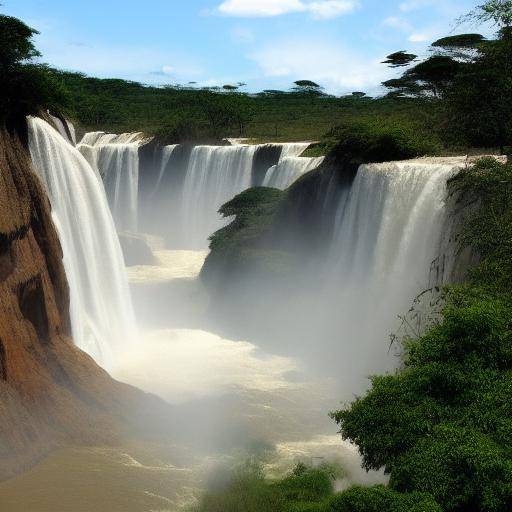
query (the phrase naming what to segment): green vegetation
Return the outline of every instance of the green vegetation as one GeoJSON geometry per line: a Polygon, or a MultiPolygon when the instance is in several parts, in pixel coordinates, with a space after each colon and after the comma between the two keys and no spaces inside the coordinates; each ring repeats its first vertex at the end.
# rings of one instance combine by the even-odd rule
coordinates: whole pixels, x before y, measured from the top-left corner
{"type": "Polygon", "coordinates": [[[290,475],[280,480],[270,480],[265,478],[261,465],[253,461],[249,462],[234,471],[231,478],[225,485],[209,491],[202,496],[199,503],[192,512],[441,512],[441,509],[428,494],[416,493],[403,494],[380,485],[369,488],[353,487],[342,493],[334,493],[335,481],[343,475],[339,468],[323,465],[317,468],[310,468],[300,462],[290,475]]]}
{"type": "Polygon", "coordinates": [[[24,120],[25,116],[38,113],[46,108],[60,107],[66,103],[66,95],[62,86],[51,71],[45,65],[34,64],[34,59],[40,55],[32,43],[32,38],[37,32],[16,18],[0,15],[0,82],[2,86],[2,94],[0,98],[0,122],[10,127],[18,126],[20,120],[24,120]]]}
{"type": "Polygon", "coordinates": [[[287,193],[276,189],[264,187],[254,187],[243,192],[227,203],[223,205],[219,211],[224,217],[235,217],[232,222],[212,235],[210,246],[211,251],[202,270],[202,277],[207,279],[210,275],[220,279],[224,272],[232,275],[242,268],[245,275],[248,267],[254,272],[262,272],[266,275],[284,276],[292,264],[292,254],[267,248],[263,242],[271,233],[276,215],[287,193]],[[216,271],[210,272],[210,267],[215,267],[216,271]]]}
{"type": "Polygon", "coordinates": [[[263,142],[267,141],[320,140],[343,120],[344,124],[358,121],[370,123],[374,120],[407,124],[427,139],[439,124],[439,110],[422,100],[398,98],[371,99],[360,93],[339,98],[326,95],[309,86],[298,87],[290,92],[268,91],[255,95],[249,95],[237,90],[208,90],[177,86],[151,87],[127,81],[98,79],[72,73],[54,72],[70,92],[72,104],[67,113],[89,131],[101,129],[117,132],[142,130],[168,142],[207,140],[217,140],[224,137],[247,137],[263,142]]]}
{"type": "MultiPolygon", "coordinates": [[[[448,145],[466,147],[500,147],[502,154],[509,144],[512,133],[512,62],[510,58],[512,51],[512,3],[507,0],[490,0],[476,9],[470,16],[477,21],[494,23],[499,29],[495,39],[487,40],[479,34],[460,34],[442,38],[434,42],[431,47],[432,55],[407,69],[402,76],[382,83],[390,90],[389,96],[396,97],[424,98],[437,105],[444,111],[440,118],[444,127],[444,133],[448,145]]],[[[390,55],[385,62],[392,67],[407,66],[416,61],[416,56],[402,51],[390,55]]]]}
{"type": "Polygon", "coordinates": [[[331,131],[326,138],[326,149],[357,164],[363,163],[402,160],[421,156],[438,154],[442,152],[442,143],[436,136],[426,137],[409,123],[402,123],[395,121],[384,120],[371,122],[354,122],[341,125],[331,131]]]}
{"type": "Polygon", "coordinates": [[[508,511],[512,505],[512,405],[510,398],[512,387],[512,332],[510,318],[512,299],[512,166],[488,159],[463,172],[453,183],[461,193],[481,200],[480,206],[468,223],[462,241],[479,251],[482,263],[472,272],[467,285],[448,289],[441,322],[418,339],[405,339],[403,368],[395,375],[373,377],[371,390],[346,409],[334,413],[333,417],[339,423],[343,437],[351,440],[359,446],[366,468],[384,468],[390,476],[390,489],[403,493],[420,492],[429,494],[444,511],[508,511]]]}
{"type": "Polygon", "coordinates": [[[263,470],[259,463],[251,460],[234,470],[230,480],[225,485],[204,494],[194,512],[304,512],[318,510],[318,505],[322,504],[333,495],[333,486],[337,473],[336,469],[326,466],[314,469],[299,463],[291,474],[282,480],[270,481],[265,478],[263,470]]]}

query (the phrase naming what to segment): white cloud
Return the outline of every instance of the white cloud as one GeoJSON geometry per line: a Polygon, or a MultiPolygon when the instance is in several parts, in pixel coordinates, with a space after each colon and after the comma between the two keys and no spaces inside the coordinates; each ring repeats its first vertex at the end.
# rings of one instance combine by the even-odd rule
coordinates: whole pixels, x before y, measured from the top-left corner
{"type": "Polygon", "coordinates": [[[328,19],[337,17],[351,12],[359,6],[358,2],[345,0],[331,0],[329,1],[319,1],[306,4],[306,9],[312,14],[314,18],[321,19],[328,19]]]}
{"type": "Polygon", "coordinates": [[[162,72],[167,75],[173,74],[175,71],[174,67],[173,67],[169,65],[165,65],[163,66],[162,67],[162,72]]]}
{"type": "Polygon", "coordinates": [[[412,32],[413,28],[411,24],[406,20],[400,17],[392,16],[386,18],[382,23],[383,26],[391,28],[400,30],[404,32],[412,32]]]}
{"type": "Polygon", "coordinates": [[[436,0],[409,0],[400,4],[399,8],[403,12],[409,12],[417,10],[426,7],[430,6],[437,3],[436,0]]]}
{"type": "Polygon", "coordinates": [[[219,5],[217,11],[224,15],[238,17],[269,17],[292,13],[302,12],[311,14],[311,16],[317,19],[330,19],[351,12],[359,6],[359,0],[322,0],[314,1],[292,0],[226,0],[219,5]]]}
{"type": "Polygon", "coordinates": [[[414,43],[418,43],[429,42],[431,38],[430,37],[430,36],[424,33],[414,33],[409,36],[408,41],[414,43]]]}
{"type": "Polygon", "coordinates": [[[344,50],[336,43],[328,43],[321,41],[301,40],[275,41],[269,43],[248,57],[258,64],[263,74],[266,78],[280,79],[281,87],[288,87],[297,79],[309,79],[319,83],[325,87],[328,92],[335,93],[349,92],[355,90],[374,90],[378,88],[380,83],[389,77],[391,71],[380,63],[381,59],[366,58],[362,55],[344,50]]]}
{"type": "Polygon", "coordinates": [[[231,37],[235,43],[243,43],[245,44],[254,42],[255,38],[254,34],[249,28],[237,26],[231,30],[231,37]]]}

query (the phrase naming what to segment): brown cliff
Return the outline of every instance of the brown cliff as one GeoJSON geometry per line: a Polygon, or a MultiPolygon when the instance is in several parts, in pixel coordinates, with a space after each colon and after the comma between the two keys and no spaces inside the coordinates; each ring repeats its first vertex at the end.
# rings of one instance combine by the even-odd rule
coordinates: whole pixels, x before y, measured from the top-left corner
{"type": "Polygon", "coordinates": [[[166,405],[157,399],[115,381],[88,356],[74,346],[71,339],[68,286],[62,263],[62,254],[59,241],[51,219],[49,203],[36,175],[32,171],[28,153],[19,140],[4,130],[0,132],[0,479],[5,478],[29,466],[51,450],[65,444],[109,444],[119,442],[138,423],[137,412],[143,415],[149,411],[166,418],[166,405]]]}

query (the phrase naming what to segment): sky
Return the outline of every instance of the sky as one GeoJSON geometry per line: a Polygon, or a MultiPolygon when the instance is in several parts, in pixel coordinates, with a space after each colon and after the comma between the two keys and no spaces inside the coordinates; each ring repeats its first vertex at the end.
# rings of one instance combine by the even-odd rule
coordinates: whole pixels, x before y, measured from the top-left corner
{"type": "Polygon", "coordinates": [[[204,87],[240,82],[247,83],[246,90],[289,89],[295,80],[308,79],[320,83],[328,93],[341,94],[358,90],[376,94],[381,93],[380,83],[398,73],[381,64],[383,57],[396,50],[407,50],[422,55],[427,55],[429,43],[440,37],[464,31],[483,31],[479,26],[457,26],[456,20],[479,4],[482,0],[128,0],[89,0],[85,3],[66,0],[3,0],[2,13],[18,17],[40,32],[35,41],[46,63],[62,69],[80,71],[92,76],[127,79],[155,85],[195,82],[204,87]]]}

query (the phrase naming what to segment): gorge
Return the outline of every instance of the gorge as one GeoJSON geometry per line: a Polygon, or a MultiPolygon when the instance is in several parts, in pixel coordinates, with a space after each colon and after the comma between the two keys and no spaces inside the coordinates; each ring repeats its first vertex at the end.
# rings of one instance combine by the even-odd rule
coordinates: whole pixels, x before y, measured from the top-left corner
{"type": "MultiPolygon", "coordinates": [[[[326,451],[333,442],[333,428],[322,418],[342,398],[367,389],[366,375],[397,368],[396,347],[390,348],[386,335],[401,330],[398,315],[406,314],[417,294],[451,281],[457,256],[453,214],[448,208],[448,181],[469,163],[466,158],[435,158],[355,166],[337,158],[299,157],[309,144],[209,146],[160,145],[140,134],[87,133],[77,145],[42,118],[28,118],[29,153],[38,178],[50,201],[52,219],[63,251],[63,269],[54,253],[49,275],[60,275],[61,297],[52,307],[67,319],[66,276],[70,294],[68,327],[56,329],[67,337],[66,350],[72,354],[65,376],[74,390],[77,376],[72,359],[82,353],[71,346],[70,340],[118,379],[170,402],[171,407],[115,383],[87,357],[79,364],[88,366],[88,386],[103,386],[101,408],[109,403],[105,421],[124,423],[115,441],[141,435],[140,413],[155,423],[150,430],[144,421],[143,435],[177,439],[195,455],[178,458],[193,478],[182,485],[196,485],[204,470],[193,467],[195,458],[222,458],[257,442],[286,446],[307,443],[288,463],[326,451]],[[131,265],[126,271],[117,231],[122,238],[134,237],[154,254],[151,261],[140,261],[123,246],[131,265]],[[323,411],[311,425],[298,428],[297,420],[318,407],[323,411]],[[198,425],[197,406],[208,415],[207,433],[198,425]],[[280,426],[270,431],[264,427],[268,421],[280,426]]],[[[349,483],[372,483],[386,481],[380,473],[363,474],[347,443],[323,456],[346,467],[349,483]]],[[[44,308],[33,321],[38,338],[48,339],[48,312],[44,308]]],[[[33,312],[40,282],[39,276],[25,293],[33,312]]],[[[7,346],[3,374],[12,379],[10,350],[7,346]]],[[[155,468],[174,463],[176,453],[154,461],[155,468]]],[[[38,454],[64,443],[63,439],[43,442],[38,454]]],[[[157,494],[177,504],[180,490],[167,483],[174,494],[157,494]]],[[[38,458],[36,453],[9,467],[11,471],[38,458]]],[[[88,401],[87,415],[99,422],[88,401]]],[[[47,217],[45,232],[52,231],[47,217]]]]}

